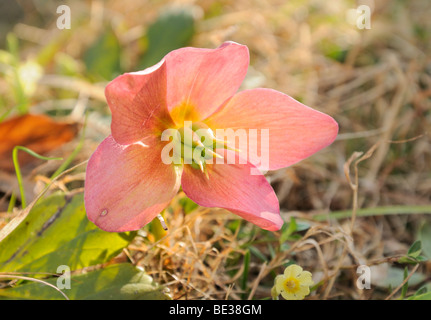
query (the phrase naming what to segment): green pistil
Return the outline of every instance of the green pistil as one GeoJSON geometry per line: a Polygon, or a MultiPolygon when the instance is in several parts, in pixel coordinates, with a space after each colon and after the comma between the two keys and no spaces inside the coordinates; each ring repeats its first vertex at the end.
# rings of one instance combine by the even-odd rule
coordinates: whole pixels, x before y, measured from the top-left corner
{"type": "Polygon", "coordinates": [[[207,126],[201,123],[185,122],[185,126],[179,130],[181,139],[179,142],[181,143],[181,157],[183,164],[190,164],[192,168],[201,170],[206,176],[208,179],[207,163],[209,159],[219,158],[223,159],[223,156],[213,151],[217,148],[229,149],[239,151],[239,150],[230,148],[224,141],[216,138],[212,130],[207,126]]]}

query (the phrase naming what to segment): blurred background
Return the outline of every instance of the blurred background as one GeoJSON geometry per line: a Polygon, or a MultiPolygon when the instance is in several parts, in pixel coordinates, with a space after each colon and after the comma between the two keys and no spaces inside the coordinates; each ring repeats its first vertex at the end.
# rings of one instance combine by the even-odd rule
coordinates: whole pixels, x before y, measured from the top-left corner
{"type": "MultiPolygon", "coordinates": [[[[339,137],[331,146],[292,167],[268,173],[268,177],[279,198],[284,220],[298,219],[294,237],[283,230],[273,236],[246,225],[239,229],[238,219],[226,226],[225,219],[234,219],[228,213],[200,208],[189,214],[180,204],[184,195],[179,195],[165,215],[171,234],[156,251],[146,252],[147,244],[158,239],[150,230],[129,249],[129,257],[135,264],[145,266],[160,283],[170,283],[174,298],[241,298],[268,297],[274,274],[293,259],[305,269],[312,271],[315,281],[330,280],[316,290],[313,298],[382,299],[403,280],[403,268],[392,261],[399,255],[404,254],[415,240],[422,239],[425,253],[431,258],[431,137],[431,3],[427,0],[332,1],[314,0],[218,0],[150,1],[136,0],[108,1],[0,0],[0,213],[0,228],[20,203],[18,188],[11,155],[14,146],[21,145],[43,155],[67,157],[73,154],[73,164],[87,160],[97,146],[110,132],[110,113],[104,97],[104,86],[118,74],[141,70],[156,63],[169,51],[186,46],[217,48],[223,41],[231,40],[248,46],[251,58],[249,71],[241,89],[268,87],[284,92],[305,104],[333,116],[340,125],[339,137]],[[373,290],[359,290],[353,285],[356,280],[355,267],[361,264],[373,265],[373,290]],[[58,29],[68,25],[64,10],[57,11],[62,4],[70,8],[70,28],[58,29]],[[357,11],[362,4],[370,11],[369,19],[357,11]],[[13,191],[18,196],[14,205],[10,202],[13,191]],[[246,251],[252,254],[245,266],[246,251]],[[188,233],[179,228],[184,225],[189,226],[188,233]],[[350,219],[353,207],[357,219],[350,219]],[[193,247],[200,254],[190,256],[193,247]],[[259,268],[263,262],[268,269],[259,268]]],[[[55,162],[38,160],[24,153],[19,158],[23,173],[27,197],[32,200],[41,192],[59,165],[55,162]]],[[[56,188],[66,193],[82,189],[85,175],[83,167],[56,183],[56,188]]],[[[431,265],[424,263],[410,280],[411,291],[430,284],[431,265]]]]}

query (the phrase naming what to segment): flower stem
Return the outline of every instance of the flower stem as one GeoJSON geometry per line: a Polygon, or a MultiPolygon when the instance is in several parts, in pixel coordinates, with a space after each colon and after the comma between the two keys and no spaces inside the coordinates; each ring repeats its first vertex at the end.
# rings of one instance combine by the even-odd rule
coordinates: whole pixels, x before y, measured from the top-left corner
{"type": "Polygon", "coordinates": [[[19,192],[20,190],[22,208],[24,209],[26,206],[26,201],[21,171],[19,166],[18,157],[18,150],[22,150],[35,157],[42,160],[62,160],[62,158],[51,158],[42,156],[27,148],[22,146],[15,146],[12,153],[13,162],[19,186],[19,192]]]}

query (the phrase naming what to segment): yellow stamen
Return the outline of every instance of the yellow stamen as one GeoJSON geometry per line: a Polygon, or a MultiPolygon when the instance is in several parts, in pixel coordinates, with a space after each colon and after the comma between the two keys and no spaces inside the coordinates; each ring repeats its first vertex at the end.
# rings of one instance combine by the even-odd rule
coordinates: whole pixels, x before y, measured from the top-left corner
{"type": "Polygon", "coordinates": [[[283,284],[284,290],[289,293],[295,293],[299,291],[300,287],[299,281],[295,278],[291,277],[286,279],[283,284]]]}
{"type": "Polygon", "coordinates": [[[217,158],[223,159],[224,157],[221,155],[215,152],[214,152],[210,149],[205,149],[205,153],[208,153],[213,156],[217,158]]]}
{"type": "Polygon", "coordinates": [[[209,176],[208,171],[205,165],[204,171],[205,177],[206,175],[207,180],[209,180],[209,176]]]}

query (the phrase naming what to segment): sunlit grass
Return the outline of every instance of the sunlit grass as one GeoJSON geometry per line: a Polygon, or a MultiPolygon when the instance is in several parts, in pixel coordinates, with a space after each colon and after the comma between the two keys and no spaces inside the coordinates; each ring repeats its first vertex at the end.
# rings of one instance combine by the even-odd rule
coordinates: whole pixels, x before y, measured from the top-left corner
{"type": "Polygon", "coordinates": [[[276,233],[264,231],[223,210],[196,207],[180,192],[163,214],[169,231],[162,231],[158,220],[143,228],[129,245],[113,260],[105,263],[127,262],[142,267],[156,282],[169,288],[173,299],[270,299],[275,277],[292,263],[312,272],[314,284],[307,299],[372,299],[425,297],[430,288],[429,278],[424,277],[430,262],[411,260],[411,246],[420,239],[423,257],[431,258],[429,233],[431,206],[430,96],[431,78],[429,67],[431,24],[428,15],[430,2],[375,1],[370,30],[360,30],[346,20],[346,12],[356,6],[355,1],[259,1],[197,1],[195,5],[172,9],[169,1],[144,2],[137,8],[135,0],[97,2],[75,1],[71,8],[74,16],[71,30],[58,30],[55,26],[56,13],[43,13],[29,6],[23,19],[12,25],[0,51],[0,123],[20,114],[46,114],[56,121],[65,121],[81,125],[80,133],[71,141],[38,157],[42,159],[63,158],[63,163],[30,160],[17,167],[17,150],[31,151],[24,145],[2,153],[1,142],[7,140],[7,132],[0,140],[0,226],[2,229],[42,192],[72,195],[83,191],[85,166],[81,165],[62,174],[68,168],[87,160],[102,139],[110,133],[110,115],[104,96],[104,86],[119,73],[135,71],[152,64],[176,46],[216,47],[230,39],[250,47],[251,65],[242,89],[269,87],[286,93],[307,105],[333,116],[340,125],[340,136],[329,148],[289,168],[271,172],[267,176],[278,196],[285,225],[276,233]],[[372,290],[360,290],[354,285],[359,276],[356,272],[358,265],[369,265],[374,274],[387,281],[372,280],[372,290]],[[14,160],[15,170],[5,165],[14,160]],[[172,30],[166,19],[176,26],[172,30]]]}

